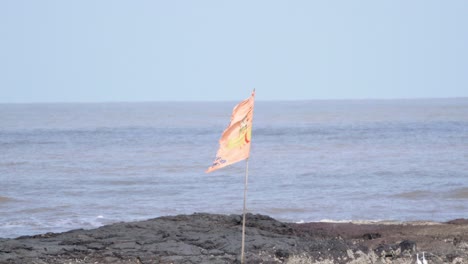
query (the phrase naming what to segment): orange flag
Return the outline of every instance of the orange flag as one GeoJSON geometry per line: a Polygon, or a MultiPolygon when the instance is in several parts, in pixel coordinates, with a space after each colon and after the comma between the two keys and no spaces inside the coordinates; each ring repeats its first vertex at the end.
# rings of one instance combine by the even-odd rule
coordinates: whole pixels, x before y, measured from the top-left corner
{"type": "Polygon", "coordinates": [[[219,148],[215,160],[212,165],[206,172],[208,173],[248,158],[250,153],[251,140],[252,124],[254,105],[255,89],[249,98],[241,102],[234,107],[230,123],[223,133],[219,141],[219,148]]]}

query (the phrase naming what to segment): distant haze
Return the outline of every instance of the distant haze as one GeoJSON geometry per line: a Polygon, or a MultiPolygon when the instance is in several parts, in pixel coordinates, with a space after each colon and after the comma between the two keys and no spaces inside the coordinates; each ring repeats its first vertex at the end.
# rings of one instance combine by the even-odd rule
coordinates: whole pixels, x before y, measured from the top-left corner
{"type": "Polygon", "coordinates": [[[410,98],[468,97],[468,2],[462,0],[444,1],[426,0],[404,1],[233,1],[116,1],[112,0],[94,1],[44,1],[0,1],[0,103],[34,102],[103,102],[136,101],[212,101],[245,99],[255,87],[258,100],[410,98]]]}

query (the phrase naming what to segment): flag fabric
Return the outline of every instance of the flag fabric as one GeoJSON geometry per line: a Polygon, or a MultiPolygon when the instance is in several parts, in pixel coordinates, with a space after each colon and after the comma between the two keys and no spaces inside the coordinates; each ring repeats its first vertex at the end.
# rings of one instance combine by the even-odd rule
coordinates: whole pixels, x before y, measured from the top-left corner
{"type": "Polygon", "coordinates": [[[255,89],[249,98],[236,105],[233,110],[230,123],[223,133],[219,141],[219,148],[215,160],[206,172],[208,173],[248,158],[250,153],[252,125],[254,105],[255,89]]]}

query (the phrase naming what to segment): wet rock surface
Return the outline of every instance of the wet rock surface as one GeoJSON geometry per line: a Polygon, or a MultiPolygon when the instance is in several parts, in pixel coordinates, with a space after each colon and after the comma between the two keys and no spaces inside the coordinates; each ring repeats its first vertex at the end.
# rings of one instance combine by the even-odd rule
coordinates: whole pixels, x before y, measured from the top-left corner
{"type": "MultiPolygon", "coordinates": [[[[15,239],[0,239],[0,263],[240,263],[242,217],[238,215],[199,214],[162,217],[138,222],[118,223],[90,230],[74,230],[63,233],[48,233],[40,235],[20,237],[15,239]]],[[[445,223],[358,224],[348,223],[309,223],[299,224],[279,222],[267,216],[248,214],[246,225],[246,263],[416,263],[416,252],[422,257],[423,250],[428,263],[468,263],[468,221],[460,219],[445,223]]]]}

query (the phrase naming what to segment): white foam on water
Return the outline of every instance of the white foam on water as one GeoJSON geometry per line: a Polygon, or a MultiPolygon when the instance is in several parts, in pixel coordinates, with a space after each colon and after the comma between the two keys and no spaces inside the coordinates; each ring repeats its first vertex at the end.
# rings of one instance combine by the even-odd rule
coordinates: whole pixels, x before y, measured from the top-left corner
{"type": "Polygon", "coordinates": [[[4,238],[11,238],[26,235],[32,235],[41,233],[52,232],[56,233],[63,232],[75,229],[90,229],[99,227],[110,223],[117,222],[117,220],[114,221],[105,219],[103,215],[95,217],[69,218],[53,218],[51,217],[47,220],[32,218],[4,222],[0,223],[0,232],[4,238]]]}

